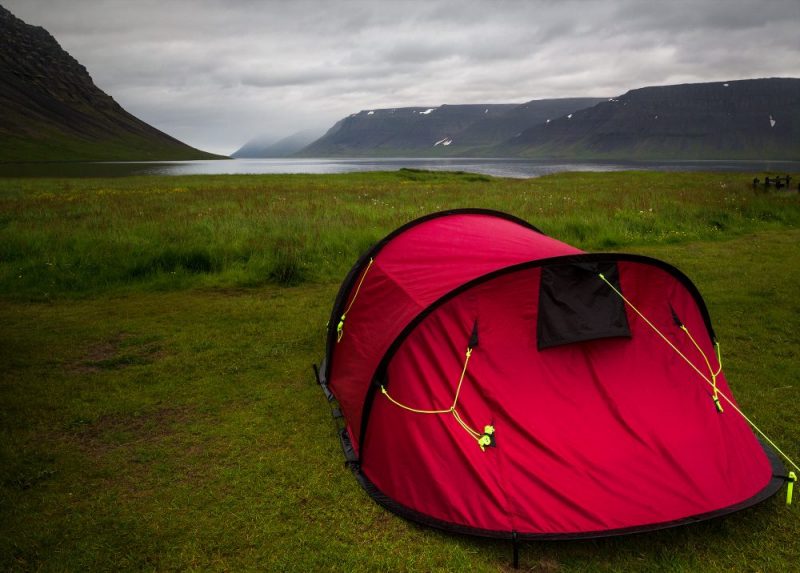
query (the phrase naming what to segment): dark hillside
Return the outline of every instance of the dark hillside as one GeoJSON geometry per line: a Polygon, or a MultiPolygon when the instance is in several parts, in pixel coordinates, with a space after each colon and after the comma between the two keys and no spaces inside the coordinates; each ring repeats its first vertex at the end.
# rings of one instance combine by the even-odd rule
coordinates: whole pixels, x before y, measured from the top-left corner
{"type": "Polygon", "coordinates": [[[147,159],[158,160],[211,158],[215,156],[190,147],[129,114],[111,97],[95,86],[86,68],[61,48],[57,41],[44,28],[28,25],[0,5],[0,161],[122,160],[147,159]]]}

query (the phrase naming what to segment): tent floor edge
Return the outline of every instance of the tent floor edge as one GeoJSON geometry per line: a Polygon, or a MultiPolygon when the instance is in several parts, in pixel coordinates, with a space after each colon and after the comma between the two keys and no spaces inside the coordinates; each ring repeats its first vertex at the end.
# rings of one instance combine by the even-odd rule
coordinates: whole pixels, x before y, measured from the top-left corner
{"type": "Polygon", "coordinates": [[[340,429],[338,433],[341,447],[345,458],[345,466],[354,470],[354,471],[360,467],[359,459],[352,444],[352,442],[346,427],[340,429]]]}
{"type": "Polygon", "coordinates": [[[537,541],[567,541],[595,539],[653,532],[701,522],[720,517],[728,516],[734,513],[754,506],[774,496],[786,485],[785,468],[775,452],[766,443],[760,443],[772,466],[773,475],[764,487],[754,495],[747,499],[727,507],[670,521],[615,529],[566,533],[521,533],[516,531],[484,529],[445,521],[422,513],[398,502],[381,491],[365,474],[359,462],[345,462],[345,466],[350,468],[359,484],[374,501],[386,509],[404,519],[448,533],[510,541],[514,541],[515,535],[518,542],[537,541]]]}

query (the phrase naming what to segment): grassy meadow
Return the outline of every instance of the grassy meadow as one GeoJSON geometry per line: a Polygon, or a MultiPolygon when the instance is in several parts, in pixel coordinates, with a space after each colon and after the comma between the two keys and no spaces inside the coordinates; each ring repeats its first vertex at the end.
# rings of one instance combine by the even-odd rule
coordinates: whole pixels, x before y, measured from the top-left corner
{"type": "MultiPolygon", "coordinates": [[[[748,173],[575,173],[524,180],[495,179],[481,175],[408,171],[343,175],[136,177],[113,179],[0,179],[0,569],[12,571],[148,570],[401,571],[504,571],[511,568],[511,544],[446,534],[408,523],[370,501],[345,467],[326,401],[314,383],[310,365],[323,355],[325,323],[341,280],[360,253],[400,224],[429,212],[458,207],[492,207],[524,218],[554,237],[587,250],[636,252],[662,258],[688,273],[705,297],[722,347],[726,375],[741,406],[796,461],[800,459],[800,351],[800,194],[752,190],[748,173]]],[[[769,501],[728,518],[660,532],[605,540],[523,544],[520,563],[522,571],[792,571],[800,562],[800,499],[787,508],[783,491],[769,501]]]]}

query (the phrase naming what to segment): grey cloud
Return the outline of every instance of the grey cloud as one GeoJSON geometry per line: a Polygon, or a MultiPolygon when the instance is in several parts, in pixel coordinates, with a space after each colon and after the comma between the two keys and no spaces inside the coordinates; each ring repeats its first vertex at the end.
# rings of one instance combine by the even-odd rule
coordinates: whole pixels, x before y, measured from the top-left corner
{"type": "Polygon", "coordinates": [[[771,76],[800,76],[800,3],[795,0],[673,0],[665,4],[642,0],[482,0],[343,1],[167,0],[0,0],[6,7],[29,23],[46,27],[67,50],[89,69],[96,83],[134,114],[195,146],[228,153],[255,135],[264,134],[277,138],[305,128],[327,126],[343,116],[362,109],[450,103],[519,102],[535,98],[583,95],[610,96],[644,85],[771,76]]]}

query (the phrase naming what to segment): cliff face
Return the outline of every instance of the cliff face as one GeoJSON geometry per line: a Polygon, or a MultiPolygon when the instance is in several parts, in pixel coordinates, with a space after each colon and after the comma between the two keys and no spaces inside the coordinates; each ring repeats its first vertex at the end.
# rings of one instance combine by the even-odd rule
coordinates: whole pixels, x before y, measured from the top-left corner
{"type": "Polygon", "coordinates": [[[601,101],[596,98],[570,98],[532,101],[522,104],[443,105],[438,107],[418,107],[364,110],[340,120],[323,137],[300,152],[304,156],[390,156],[394,155],[443,156],[479,154],[483,148],[497,144],[535,124],[601,101]]]}
{"type": "Polygon", "coordinates": [[[217,157],[188,146],[131,115],[95,85],[85,67],[66,52],[46,30],[25,23],[0,6],[0,161],[82,160],[193,159],[217,157]]]}
{"type": "Polygon", "coordinates": [[[772,78],[643,88],[630,91],[616,98],[530,128],[497,148],[499,153],[535,157],[562,157],[640,159],[800,159],[800,79],[772,78]]]}

